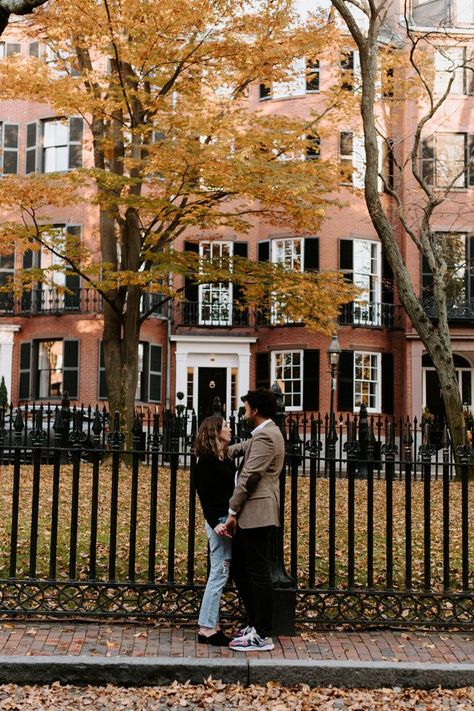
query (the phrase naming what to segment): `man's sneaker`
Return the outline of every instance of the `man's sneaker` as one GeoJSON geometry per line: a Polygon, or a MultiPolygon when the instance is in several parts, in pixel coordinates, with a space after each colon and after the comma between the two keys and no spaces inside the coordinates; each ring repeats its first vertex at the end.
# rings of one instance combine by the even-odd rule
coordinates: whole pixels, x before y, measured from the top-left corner
{"type": "Polygon", "coordinates": [[[254,631],[254,628],[250,626],[247,626],[237,632],[234,636],[235,639],[240,638],[248,634],[252,631],[254,631]]]}
{"type": "Polygon", "coordinates": [[[235,651],[241,651],[245,652],[250,651],[269,651],[274,649],[274,644],[271,637],[260,637],[252,627],[252,630],[245,635],[234,639],[229,644],[229,648],[235,651]]]}

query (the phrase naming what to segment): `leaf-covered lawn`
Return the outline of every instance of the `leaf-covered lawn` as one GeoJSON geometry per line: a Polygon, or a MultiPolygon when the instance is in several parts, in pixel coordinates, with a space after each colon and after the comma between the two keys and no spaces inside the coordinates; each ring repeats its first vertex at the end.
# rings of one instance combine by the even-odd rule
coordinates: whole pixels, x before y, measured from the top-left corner
{"type": "MultiPolygon", "coordinates": [[[[189,507],[189,471],[180,469],[176,483],[176,533],[173,547],[175,558],[174,568],[176,582],[186,582],[190,524],[189,507]]],[[[116,580],[128,580],[131,494],[131,469],[123,463],[120,468],[117,525],[116,580]]],[[[78,505],[77,574],[79,579],[88,579],[91,516],[92,469],[90,464],[81,464],[78,505]]],[[[146,582],[147,578],[150,522],[150,467],[141,465],[139,472],[137,521],[136,580],[146,582]]],[[[159,470],[155,576],[157,581],[167,580],[170,507],[170,470],[163,468],[159,470]]],[[[37,576],[47,578],[49,569],[52,501],[52,466],[42,466],[40,483],[37,576]]],[[[64,464],[61,469],[57,561],[57,578],[68,578],[72,490],[72,467],[64,464]]],[[[111,485],[111,466],[106,463],[101,466],[97,542],[97,578],[106,580],[108,573],[111,485]]],[[[309,478],[301,476],[298,480],[298,497],[293,509],[297,533],[297,567],[299,584],[304,586],[308,584],[309,496],[309,478]]],[[[31,466],[23,466],[21,476],[17,571],[17,577],[27,576],[29,561],[33,479],[31,466]]],[[[327,581],[328,557],[328,479],[318,478],[316,489],[316,585],[325,585],[327,581]]],[[[357,480],[355,486],[355,575],[356,585],[366,585],[367,527],[367,481],[357,480]]],[[[376,587],[383,587],[385,582],[386,482],[375,480],[374,485],[374,579],[376,587]]],[[[394,585],[404,587],[405,564],[405,482],[393,482],[393,512],[394,585]]],[[[432,587],[442,588],[443,544],[442,481],[433,481],[431,485],[431,545],[432,587]]],[[[338,587],[347,586],[347,554],[348,486],[346,480],[341,479],[336,482],[336,569],[338,587]]],[[[0,471],[0,578],[8,578],[11,523],[13,469],[5,466],[0,471]]],[[[424,515],[423,482],[417,481],[412,484],[412,535],[413,581],[415,588],[422,585],[423,565],[424,515]]],[[[459,588],[461,565],[461,486],[453,481],[450,485],[450,565],[453,588],[459,588]]],[[[207,547],[200,504],[197,499],[195,525],[195,581],[204,581],[206,573],[207,547]]],[[[289,477],[287,481],[285,548],[286,567],[290,571],[291,485],[289,477]]],[[[470,559],[474,561],[474,518],[471,514],[469,535],[470,559]]],[[[474,510],[474,482],[469,485],[470,511],[474,510]]]]}
{"type": "Polygon", "coordinates": [[[167,709],[209,709],[213,711],[230,711],[257,707],[263,711],[311,711],[318,709],[334,711],[342,709],[384,711],[388,708],[398,711],[406,709],[416,709],[420,711],[436,711],[444,709],[462,710],[474,707],[474,688],[465,688],[453,690],[439,689],[429,691],[410,689],[388,688],[373,690],[361,689],[311,688],[305,684],[288,689],[270,681],[266,686],[252,685],[248,687],[226,684],[209,679],[206,683],[199,685],[173,683],[169,686],[134,688],[123,688],[110,685],[103,687],[83,687],[65,686],[55,683],[51,686],[19,686],[11,684],[0,686],[0,709],[11,711],[30,709],[77,709],[92,708],[103,711],[121,709],[137,711],[163,711],[167,709]]]}

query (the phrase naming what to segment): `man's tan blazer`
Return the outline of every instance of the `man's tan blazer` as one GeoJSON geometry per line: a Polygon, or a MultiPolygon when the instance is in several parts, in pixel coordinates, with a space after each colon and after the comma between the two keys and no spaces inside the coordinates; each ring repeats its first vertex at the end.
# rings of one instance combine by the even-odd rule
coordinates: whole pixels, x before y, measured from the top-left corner
{"type": "Polygon", "coordinates": [[[281,431],[275,423],[271,421],[258,431],[248,440],[236,444],[229,447],[229,456],[234,457],[243,455],[244,459],[233,494],[229,502],[229,508],[237,513],[239,528],[256,528],[272,525],[279,526],[279,509],[280,503],[279,476],[284,464],[285,452],[284,440],[281,431]]]}

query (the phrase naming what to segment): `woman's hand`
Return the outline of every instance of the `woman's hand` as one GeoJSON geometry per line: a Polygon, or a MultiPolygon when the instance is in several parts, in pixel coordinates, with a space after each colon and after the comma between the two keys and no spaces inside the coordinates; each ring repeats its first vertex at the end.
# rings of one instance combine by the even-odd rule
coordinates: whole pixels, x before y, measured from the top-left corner
{"type": "Polygon", "coordinates": [[[223,523],[219,523],[215,526],[214,530],[216,534],[221,536],[232,537],[227,530],[226,525],[223,523]]]}

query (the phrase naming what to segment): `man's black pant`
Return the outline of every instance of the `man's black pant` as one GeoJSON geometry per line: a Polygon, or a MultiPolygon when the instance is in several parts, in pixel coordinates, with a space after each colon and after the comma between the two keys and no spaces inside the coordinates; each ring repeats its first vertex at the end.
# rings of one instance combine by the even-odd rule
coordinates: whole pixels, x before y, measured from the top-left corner
{"type": "Polygon", "coordinates": [[[257,528],[243,529],[238,527],[233,540],[231,570],[231,574],[246,610],[249,626],[254,627],[258,635],[264,637],[272,635],[273,596],[273,588],[270,571],[269,550],[271,531],[276,527],[270,526],[257,528]]]}

